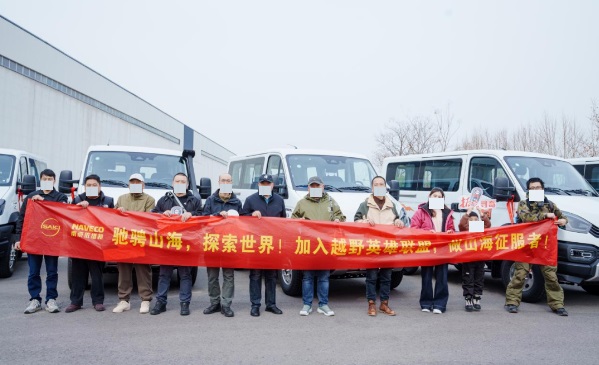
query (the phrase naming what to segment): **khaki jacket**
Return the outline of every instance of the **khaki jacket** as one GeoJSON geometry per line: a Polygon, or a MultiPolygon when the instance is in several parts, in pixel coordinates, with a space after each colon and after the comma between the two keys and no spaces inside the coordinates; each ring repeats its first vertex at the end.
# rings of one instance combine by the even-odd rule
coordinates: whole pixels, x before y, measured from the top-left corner
{"type": "Polygon", "coordinates": [[[115,208],[123,207],[127,211],[146,212],[150,212],[155,206],[155,199],[151,196],[145,193],[141,193],[140,195],[136,197],[131,193],[127,193],[120,196],[117,201],[115,208]]]}

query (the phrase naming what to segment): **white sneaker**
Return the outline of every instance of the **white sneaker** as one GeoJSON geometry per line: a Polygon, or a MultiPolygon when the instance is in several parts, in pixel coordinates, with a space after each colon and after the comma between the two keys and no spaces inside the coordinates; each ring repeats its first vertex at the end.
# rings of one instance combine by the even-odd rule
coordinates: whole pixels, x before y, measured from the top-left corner
{"type": "Polygon", "coordinates": [[[123,301],[120,301],[118,305],[113,309],[113,313],[123,313],[121,312],[126,311],[130,310],[130,303],[126,301],[122,300],[123,301]]]}
{"type": "Polygon", "coordinates": [[[422,308],[421,311],[424,312],[430,313],[432,311],[428,308],[422,308]]]}
{"type": "Polygon", "coordinates": [[[302,316],[308,316],[312,311],[312,310],[311,306],[307,305],[304,305],[300,311],[299,314],[302,316]]]}
{"type": "Polygon", "coordinates": [[[328,305],[318,306],[317,312],[325,315],[326,316],[334,316],[334,311],[330,309],[330,308],[328,305]]]}
{"type": "Polygon", "coordinates": [[[37,299],[32,299],[27,307],[24,312],[26,314],[31,314],[41,310],[42,309],[41,304],[37,299]]]}
{"type": "Polygon", "coordinates": [[[436,314],[442,314],[443,312],[439,309],[435,309],[437,308],[433,309],[433,313],[436,314]]]}
{"type": "Polygon", "coordinates": [[[140,313],[143,314],[149,313],[150,309],[150,301],[142,301],[141,304],[140,309],[140,313]]]}
{"type": "Polygon", "coordinates": [[[50,313],[56,313],[60,311],[59,308],[54,299],[49,299],[47,303],[46,304],[46,311],[48,311],[50,313]]]}

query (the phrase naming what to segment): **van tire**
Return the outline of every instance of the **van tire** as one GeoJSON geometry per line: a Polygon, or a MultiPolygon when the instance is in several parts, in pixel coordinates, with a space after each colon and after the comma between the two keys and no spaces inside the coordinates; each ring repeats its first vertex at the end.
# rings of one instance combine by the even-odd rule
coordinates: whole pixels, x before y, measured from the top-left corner
{"type": "Polygon", "coordinates": [[[11,243],[10,249],[7,253],[0,258],[0,278],[7,278],[12,276],[14,272],[15,266],[17,259],[17,255],[13,245],[11,243]]]}
{"type": "Polygon", "coordinates": [[[419,268],[419,266],[414,266],[416,267],[406,267],[402,269],[403,276],[404,275],[414,275],[417,271],[419,268]]]}
{"type": "MultiPolygon", "coordinates": [[[[540,301],[545,297],[544,277],[538,265],[532,265],[532,274],[529,274],[528,278],[525,283],[522,292],[522,302],[535,303],[540,301]]],[[[505,288],[508,286],[513,275],[514,265],[514,261],[503,261],[501,265],[501,278],[505,288]]]]}
{"type": "Polygon", "coordinates": [[[594,295],[599,295],[599,285],[594,285],[582,284],[581,287],[588,293],[594,295]]]}
{"type": "Polygon", "coordinates": [[[403,279],[403,275],[404,275],[403,271],[394,271],[392,272],[391,281],[391,289],[394,289],[399,286],[403,279]]]}
{"type": "Polygon", "coordinates": [[[287,295],[296,297],[301,296],[302,292],[302,278],[303,276],[301,270],[279,270],[279,281],[282,291],[287,295]]]}

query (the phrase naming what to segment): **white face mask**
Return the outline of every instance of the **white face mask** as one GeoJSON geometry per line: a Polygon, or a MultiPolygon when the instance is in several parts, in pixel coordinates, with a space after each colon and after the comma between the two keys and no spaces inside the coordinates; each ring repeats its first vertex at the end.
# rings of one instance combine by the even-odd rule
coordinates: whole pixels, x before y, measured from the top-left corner
{"type": "Polygon", "coordinates": [[[40,183],[41,190],[46,191],[53,190],[54,184],[54,182],[52,181],[42,180],[40,183]]]}
{"type": "Polygon", "coordinates": [[[385,197],[387,192],[387,191],[386,187],[383,187],[377,186],[373,188],[373,195],[377,197],[385,197]]]}
{"type": "Polygon", "coordinates": [[[443,209],[444,207],[444,198],[434,198],[430,197],[429,200],[429,208],[432,209],[443,209]]]}
{"type": "Polygon", "coordinates": [[[175,183],[173,186],[173,190],[175,194],[181,194],[186,193],[187,189],[186,190],[187,186],[186,184],[179,183],[175,183]]]}
{"type": "Polygon", "coordinates": [[[323,189],[321,188],[309,188],[309,191],[310,197],[314,198],[318,197],[318,198],[322,197],[323,193],[323,189]]]}
{"type": "Polygon", "coordinates": [[[99,188],[97,187],[85,187],[85,192],[87,197],[95,197],[99,196],[99,188]]]}
{"type": "Polygon", "coordinates": [[[529,190],[529,201],[539,202],[544,201],[544,190],[529,190]]]}
{"type": "Polygon", "coordinates": [[[469,232],[484,232],[484,222],[479,220],[480,221],[469,221],[469,232]]]}
{"type": "Polygon", "coordinates": [[[220,184],[220,193],[232,193],[232,184],[220,184]]]}
{"type": "Polygon", "coordinates": [[[130,184],[129,187],[130,193],[142,193],[143,191],[142,184],[130,184]]]}
{"type": "Polygon", "coordinates": [[[271,195],[272,191],[272,190],[271,186],[263,186],[259,185],[258,188],[259,195],[264,196],[271,195]]]}

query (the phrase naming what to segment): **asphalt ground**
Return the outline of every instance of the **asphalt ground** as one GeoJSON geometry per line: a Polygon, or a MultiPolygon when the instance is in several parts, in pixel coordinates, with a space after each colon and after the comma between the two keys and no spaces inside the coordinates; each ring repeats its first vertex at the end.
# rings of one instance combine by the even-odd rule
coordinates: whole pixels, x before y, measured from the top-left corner
{"type": "Polygon", "coordinates": [[[105,274],[106,312],[93,311],[88,291],[85,296],[83,309],[73,313],[63,313],[70,301],[66,277],[66,258],[59,260],[59,302],[62,312],[54,314],[43,311],[28,315],[23,314],[29,298],[26,285],[28,268],[26,260],[18,262],[15,273],[11,278],[0,280],[1,337],[0,364],[148,364],[462,364],[599,364],[598,336],[599,322],[599,296],[590,295],[578,287],[564,286],[566,307],[570,317],[560,317],[552,313],[545,303],[522,303],[519,314],[509,314],[504,309],[504,290],[499,280],[491,279],[487,273],[481,312],[464,312],[460,273],[450,266],[449,275],[450,297],[446,314],[422,313],[419,308],[420,275],[406,276],[400,286],[391,292],[390,306],[399,314],[393,318],[380,313],[375,317],[367,317],[364,278],[331,280],[329,303],[336,315],[328,318],[314,311],[309,317],[298,316],[302,305],[301,299],[285,295],[277,287],[277,304],[284,312],[283,316],[262,312],[261,317],[250,317],[248,270],[235,271],[235,296],[232,307],[236,317],[226,319],[222,314],[203,315],[202,310],[209,305],[205,268],[201,268],[193,290],[190,317],[179,316],[178,288],[172,285],[166,312],[156,316],[139,313],[140,300],[134,292],[131,311],[117,314],[111,312],[117,301],[117,274],[105,274]]]}

